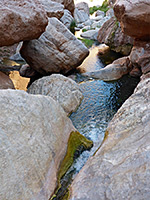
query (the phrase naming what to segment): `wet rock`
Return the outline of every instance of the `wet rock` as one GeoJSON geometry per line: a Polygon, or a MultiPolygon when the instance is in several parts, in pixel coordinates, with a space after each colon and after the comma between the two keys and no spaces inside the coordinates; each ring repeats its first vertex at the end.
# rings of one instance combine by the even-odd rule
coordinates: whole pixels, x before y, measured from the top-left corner
{"type": "Polygon", "coordinates": [[[13,83],[9,77],[10,76],[8,76],[5,74],[1,72],[0,73],[0,89],[14,89],[15,88],[13,83]]]}
{"type": "Polygon", "coordinates": [[[150,1],[148,0],[133,0],[135,1],[129,0],[118,0],[115,5],[114,8],[114,12],[118,20],[120,21],[123,32],[128,35],[132,37],[144,40],[149,40],[150,38],[150,1]]]}
{"type": "Polygon", "coordinates": [[[69,10],[65,9],[64,11],[64,15],[63,15],[60,20],[69,30],[70,28],[71,23],[74,19],[71,14],[69,10]]]}
{"type": "Polygon", "coordinates": [[[46,200],[50,198],[55,189],[58,169],[60,164],[66,153],[68,140],[71,132],[75,130],[71,122],[59,104],[50,97],[39,95],[30,95],[23,91],[15,90],[0,90],[0,108],[1,112],[0,119],[0,139],[1,143],[0,148],[0,161],[1,165],[0,172],[0,181],[1,185],[0,190],[0,199],[11,199],[16,200],[20,199],[25,200],[33,199],[38,200],[46,200]]]}
{"type": "Polygon", "coordinates": [[[143,74],[144,72],[144,74],[149,72],[150,70],[150,43],[142,41],[137,41],[134,43],[134,47],[132,49],[130,56],[130,60],[133,66],[140,68],[141,68],[142,72],[143,74]]]}
{"type": "Polygon", "coordinates": [[[0,14],[1,12],[0,18],[0,22],[1,26],[0,31],[0,46],[7,46],[19,42],[23,40],[31,40],[37,38],[44,32],[48,22],[46,13],[45,11],[38,0],[23,0],[11,1],[3,0],[1,1],[0,2],[0,14]],[[9,30],[8,32],[8,28],[9,26],[9,30]]]}
{"type": "Polygon", "coordinates": [[[81,64],[84,59],[88,56],[89,52],[87,48],[82,44],[82,42],[77,39],[76,38],[58,19],[54,18],[50,18],[49,21],[49,25],[48,25],[46,30],[39,39],[26,42],[25,41],[21,50],[21,54],[22,56],[30,66],[38,72],[44,75],[57,72],[58,73],[62,73],[64,74],[74,69],[79,65],[81,64]]]}
{"type": "Polygon", "coordinates": [[[130,64],[129,58],[128,57],[124,57],[116,60],[111,64],[110,64],[103,68],[97,71],[92,72],[88,72],[81,74],[84,76],[92,78],[99,79],[105,81],[111,81],[120,79],[123,75],[127,74],[130,70],[129,64],[130,64]]]}
{"type": "Polygon", "coordinates": [[[63,5],[60,3],[55,2],[50,0],[40,0],[40,1],[44,8],[47,13],[47,16],[50,17],[55,17],[59,19],[63,16],[64,12],[64,5],[63,5]]]}
{"type": "Polygon", "coordinates": [[[73,182],[70,189],[70,200],[91,200],[94,196],[94,200],[104,200],[108,199],[112,200],[129,199],[134,199],[138,200],[145,199],[150,199],[150,187],[149,189],[150,181],[150,150],[149,146],[150,142],[150,133],[149,135],[150,125],[150,78],[149,78],[139,83],[134,93],[123,105],[119,110],[110,123],[106,131],[106,136],[104,141],[100,149],[96,152],[94,156],[90,158],[86,164],[82,169],[73,182]]]}
{"type": "Polygon", "coordinates": [[[80,104],[83,97],[82,93],[81,92],[77,83],[71,79],[59,74],[52,74],[54,75],[44,77],[32,83],[32,84],[28,89],[28,93],[35,94],[40,94],[52,97],[55,100],[60,104],[67,114],[76,111],[77,108],[80,104]]]}
{"type": "Polygon", "coordinates": [[[110,46],[111,49],[124,55],[129,55],[130,52],[132,48],[133,40],[132,38],[124,34],[121,29],[119,21],[118,23],[114,17],[112,17],[112,18],[105,22],[103,26],[100,29],[98,35],[98,40],[100,43],[104,43],[109,46],[110,46]]]}

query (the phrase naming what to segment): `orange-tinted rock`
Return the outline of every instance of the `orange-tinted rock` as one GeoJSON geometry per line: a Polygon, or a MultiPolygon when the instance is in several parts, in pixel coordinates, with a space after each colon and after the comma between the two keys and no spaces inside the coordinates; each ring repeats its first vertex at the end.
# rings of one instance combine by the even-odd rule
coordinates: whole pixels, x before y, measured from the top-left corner
{"type": "Polygon", "coordinates": [[[112,17],[112,18],[105,22],[103,26],[100,29],[98,35],[98,40],[100,43],[104,43],[108,45],[111,49],[124,55],[129,55],[130,52],[132,47],[133,41],[134,40],[130,37],[124,34],[121,29],[120,24],[115,18],[116,17],[112,17]]]}
{"type": "Polygon", "coordinates": [[[0,32],[0,46],[8,46],[23,40],[29,40],[37,38],[45,31],[45,28],[47,24],[47,16],[45,11],[38,0],[18,0],[12,1],[14,0],[1,0],[0,3],[0,25],[1,23],[0,32]]]}
{"type": "Polygon", "coordinates": [[[1,72],[0,73],[0,89],[14,89],[14,87],[13,83],[9,77],[10,76],[8,76],[5,74],[1,72]]]}
{"type": "Polygon", "coordinates": [[[149,40],[150,38],[150,1],[148,0],[118,0],[115,5],[114,7],[114,11],[115,15],[121,23],[121,26],[124,33],[132,37],[144,40],[149,40]]]}

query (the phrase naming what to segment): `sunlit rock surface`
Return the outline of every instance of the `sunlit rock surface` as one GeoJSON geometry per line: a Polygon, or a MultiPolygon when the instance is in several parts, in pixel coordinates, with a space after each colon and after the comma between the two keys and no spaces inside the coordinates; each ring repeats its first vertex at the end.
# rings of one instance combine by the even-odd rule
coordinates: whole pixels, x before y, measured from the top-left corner
{"type": "Polygon", "coordinates": [[[46,30],[39,39],[30,41],[24,42],[23,46],[21,50],[21,54],[22,56],[30,66],[38,72],[45,75],[46,74],[55,73],[55,72],[64,74],[74,69],[81,64],[84,59],[88,56],[89,52],[89,51],[82,42],[77,39],[67,28],[64,24],[63,24],[56,18],[50,18],[49,21],[49,25],[48,25],[46,30]]]}
{"type": "Polygon", "coordinates": [[[56,184],[56,177],[60,163],[64,157],[67,149],[67,144],[70,133],[75,129],[66,114],[58,103],[50,97],[39,95],[35,95],[27,94],[26,92],[17,90],[0,90],[0,108],[1,112],[0,117],[0,161],[1,165],[0,170],[0,199],[2,200],[6,199],[21,200],[48,200],[54,191],[56,184]]]}
{"type": "Polygon", "coordinates": [[[136,89],[134,93],[123,105],[115,115],[113,119],[110,123],[107,129],[106,133],[106,137],[104,142],[101,147],[96,153],[93,157],[91,157],[74,180],[70,190],[70,200],[92,200],[90,199],[99,200],[104,200],[108,199],[112,200],[129,199],[134,199],[138,200],[145,199],[150,199],[150,152],[150,109],[150,78],[144,79],[140,82],[136,89]]]}
{"type": "Polygon", "coordinates": [[[0,32],[0,46],[12,45],[13,44],[23,40],[29,40],[37,38],[44,32],[48,22],[46,13],[41,4],[38,0],[14,0],[16,1],[10,0],[1,0],[0,3],[0,25],[1,23],[0,32]]]}
{"type": "Polygon", "coordinates": [[[80,104],[83,97],[82,93],[81,92],[77,83],[71,79],[59,74],[52,74],[54,75],[44,77],[33,82],[31,86],[28,88],[28,92],[32,94],[40,94],[52,97],[55,100],[60,104],[67,114],[68,114],[76,110],[80,104]]]}

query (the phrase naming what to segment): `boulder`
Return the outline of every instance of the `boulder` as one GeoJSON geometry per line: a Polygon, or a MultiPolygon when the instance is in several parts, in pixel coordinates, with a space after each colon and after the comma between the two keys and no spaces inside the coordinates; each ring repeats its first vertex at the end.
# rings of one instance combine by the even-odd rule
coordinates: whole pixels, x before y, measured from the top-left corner
{"type": "Polygon", "coordinates": [[[123,33],[121,29],[120,24],[118,21],[116,21],[115,17],[112,17],[112,18],[105,22],[101,28],[99,29],[98,38],[97,38],[100,43],[104,43],[110,47],[111,49],[124,55],[129,55],[130,52],[132,48],[133,43],[133,39],[131,37],[127,36],[123,33]]]}
{"type": "Polygon", "coordinates": [[[59,74],[52,74],[54,75],[44,77],[35,81],[32,84],[28,89],[28,93],[35,94],[40,94],[52,97],[55,100],[59,103],[67,114],[69,114],[72,112],[76,111],[77,108],[80,104],[83,97],[83,96],[81,92],[77,83],[71,79],[59,74]]]}
{"type": "Polygon", "coordinates": [[[38,0],[15,0],[17,1],[9,0],[1,0],[0,3],[0,14],[1,12],[0,18],[0,22],[1,26],[0,31],[0,46],[8,46],[21,41],[24,40],[31,40],[37,38],[44,32],[48,22],[46,13],[45,11],[38,0]]]}
{"type": "Polygon", "coordinates": [[[55,2],[50,0],[40,0],[40,1],[44,8],[47,13],[47,16],[50,17],[55,17],[59,19],[63,16],[64,12],[64,5],[63,5],[60,3],[55,2]]]}
{"type": "Polygon", "coordinates": [[[123,105],[117,112],[112,120],[109,124],[106,133],[105,138],[101,146],[97,151],[94,156],[89,159],[86,164],[81,170],[73,182],[70,189],[70,196],[69,200],[92,200],[90,199],[99,200],[107,200],[105,199],[114,200],[121,200],[134,199],[138,200],[145,199],[150,199],[150,152],[150,94],[150,78],[140,82],[134,93],[123,105]]]}
{"type": "Polygon", "coordinates": [[[95,17],[99,16],[104,17],[105,15],[105,13],[103,11],[99,10],[98,9],[95,13],[95,17]]]}
{"type": "Polygon", "coordinates": [[[15,54],[9,57],[10,60],[19,61],[24,61],[22,62],[26,61],[21,57],[20,52],[20,50],[22,46],[23,42],[20,42],[17,47],[16,50],[15,54]]]}
{"type": "Polygon", "coordinates": [[[47,200],[54,191],[56,184],[56,179],[58,168],[66,152],[68,139],[71,132],[75,130],[71,122],[57,102],[50,97],[39,95],[30,95],[23,91],[3,90],[0,93],[0,107],[1,112],[0,119],[0,139],[1,143],[0,148],[0,161],[1,165],[0,172],[0,180],[1,184],[0,189],[0,195],[1,199],[11,199],[16,200],[20,199],[25,200],[33,199],[38,200],[47,200]]]}
{"type": "Polygon", "coordinates": [[[11,79],[9,78],[10,77],[5,74],[1,72],[0,73],[0,89],[14,89],[15,88],[13,83],[11,79]]]}
{"type": "Polygon", "coordinates": [[[20,76],[29,78],[33,77],[37,75],[37,72],[27,64],[25,64],[21,66],[19,72],[20,76]]]}
{"type": "Polygon", "coordinates": [[[73,22],[74,18],[72,16],[70,11],[66,9],[64,10],[64,14],[61,18],[60,20],[69,30],[70,28],[71,22],[73,22]]]}
{"type": "Polygon", "coordinates": [[[69,72],[69,71],[74,69],[81,64],[84,59],[88,56],[89,52],[88,50],[81,41],[80,41],[68,30],[66,26],[61,23],[57,18],[50,18],[49,20],[49,24],[47,27],[46,32],[43,33],[39,39],[24,42],[23,46],[21,50],[21,54],[22,56],[30,66],[38,72],[44,75],[57,72],[58,73],[60,72],[64,74],[69,72]]]}
{"type": "Polygon", "coordinates": [[[94,30],[89,30],[85,32],[84,31],[81,35],[81,37],[88,39],[97,41],[95,40],[97,40],[98,32],[100,30],[96,29],[94,30]]]}
{"type": "Polygon", "coordinates": [[[119,21],[120,21],[123,32],[128,35],[132,37],[144,40],[149,40],[150,38],[150,1],[148,0],[118,0],[114,6],[114,11],[115,15],[119,21]]]}
{"type": "Polygon", "coordinates": [[[146,74],[146,73],[150,72],[150,43],[142,41],[135,41],[134,46],[132,49],[130,56],[130,60],[133,66],[136,67],[140,68],[142,72],[142,73],[146,74]]]}
{"type": "Polygon", "coordinates": [[[77,24],[78,22],[79,24],[84,22],[88,20],[89,20],[89,15],[85,12],[82,10],[78,10],[78,8],[75,8],[74,13],[74,18],[77,24]]]}
{"type": "Polygon", "coordinates": [[[89,8],[88,3],[84,2],[79,2],[81,3],[77,3],[75,6],[80,12],[81,10],[89,15],[89,8]]]}
{"type": "Polygon", "coordinates": [[[92,78],[99,79],[105,81],[111,81],[120,79],[123,75],[127,74],[130,70],[130,62],[128,57],[122,57],[124,58],[120,58],[116,60],[111,64],[110,64],[103,68],[97,71],[92,72],[88,72],[81,74],[84,76],[92,78]]]}
{"type": "Polygon", "coordinates": [[[72,14],[73,15],[75,7],[74,0],[53,0],[51,1],[57,2],[63,4],[65,9],[69,10],[72,14]]]}

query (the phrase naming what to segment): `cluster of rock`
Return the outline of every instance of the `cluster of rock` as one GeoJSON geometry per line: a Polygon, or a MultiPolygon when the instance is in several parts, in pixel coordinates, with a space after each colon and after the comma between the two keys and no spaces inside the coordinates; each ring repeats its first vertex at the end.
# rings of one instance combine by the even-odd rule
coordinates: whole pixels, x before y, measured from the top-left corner
{"type": "MultiPolygon", "coordinates": [[[[0,119],[0,161],[1,165],[0,170],[0,199],[27,200],[31,199],[40,200],[47,200],[52,196],[57,185],[58,172],[61,164],[67,152],[69,142],[74,135],[80,141],[76,148],[78,149],[80,144],[88,148],[92,146],[92,142],[80,135],[76,130],[71,121],[67,116],[72,112],[76,110],[82,100],[83,96],[78,86],[74,81],[59,74],[44,77],[36,81],[31,85],[27,92],[15,90],[12,82],[6,74],[0,72],[0,90],[0,107],[1,112],[0,119]]],[[[0,28],[0,46],[8,46],[22,41],[17,50],[18,55],[20,50],[22,55],[28,64],[21,67],[20,74],[26,77],[33,77],[38,74],[42,76],[51,74],[55,72],[64,74],[77,67],[89,53],[88,49],[78,40],[74,36],[61,21],[63,21],[64,13],[73,13],[74,9],[74,2],[69,0],[62,1],[38,0],[21,0],[11,1],[1,0],[0,5],[1,14],[0,17],[1,30],[0,28]]]]}
{"type": "Polygon", "coordinates": [[[114,199],[118,200],[123,199],[135,199],[139,200],[144,199],[150,199],[150,187],[149,189],[150,181],[150,159],[149,155],[150,151],[150,139],[149,135],[150,125],[149,123],[150,119],[150,95],[149,97],[150,89],[150,51],[150,34],[149,30],[150,24],[150,2],[141,0],[118,0],[114,7],[115,14],[119,21],[120,21],[121,27],[125,34],[133,37],[134,41],[134,46],[130,54],[127,59],[133,69],[130,73],[138,74],[137,68],[142,73],[141,80],[133,94],[123,105],[115,115],[113,119],[108,126],[103,143],[99,149],[92,158],[91,157],[82,169],[73,182],[70,188],[70,197],[67,199],[74,200],[79,200],[83,199],[86,200],[93,199],[97,200],[102,199],[114,199]]]}

